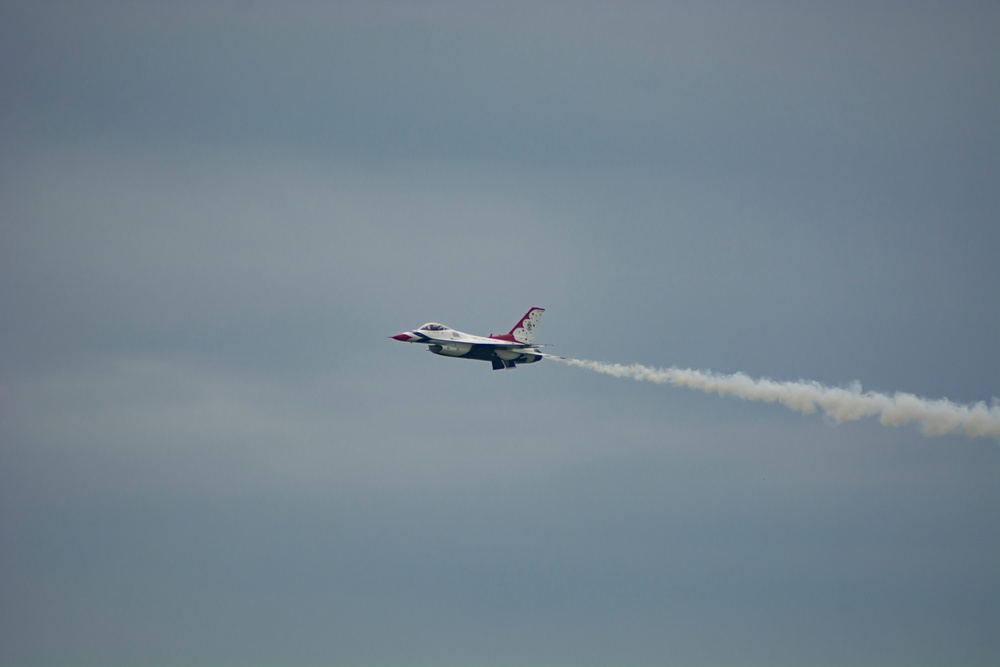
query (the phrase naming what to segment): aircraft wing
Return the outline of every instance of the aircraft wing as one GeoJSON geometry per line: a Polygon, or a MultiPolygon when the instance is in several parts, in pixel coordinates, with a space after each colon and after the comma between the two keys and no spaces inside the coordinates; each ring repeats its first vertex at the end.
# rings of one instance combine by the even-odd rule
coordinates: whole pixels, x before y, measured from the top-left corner
{"type": "Polygon", "coordinates": [[[506,349],[511,350],[530,349],[536,347],[534,344],[514,343],[505,341],[486,339],[480,339],[473,341],[467,341],[474,345],[479,345],[485,347],[489,347],[497,349],[506,349]]]}

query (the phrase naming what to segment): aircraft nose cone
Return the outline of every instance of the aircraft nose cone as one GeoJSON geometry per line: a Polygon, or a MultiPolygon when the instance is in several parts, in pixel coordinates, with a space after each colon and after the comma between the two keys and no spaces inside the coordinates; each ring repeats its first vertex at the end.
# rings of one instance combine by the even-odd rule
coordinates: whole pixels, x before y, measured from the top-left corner
{"type": "Polygon", "coordinates": [[[391,336],[392,339],[403,342],[409,342],[412,337],[407,333],[400,333],[395,335],[391,336]]]}

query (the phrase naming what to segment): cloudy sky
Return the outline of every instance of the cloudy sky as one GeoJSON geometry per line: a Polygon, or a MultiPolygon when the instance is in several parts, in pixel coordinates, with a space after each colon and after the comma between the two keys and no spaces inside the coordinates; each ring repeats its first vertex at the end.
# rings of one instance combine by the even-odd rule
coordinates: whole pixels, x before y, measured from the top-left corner
{"type": "Polygon", "coordinates": [[[547,307],[538,337],[566,356],[817,382],[972,403],[1000,395],[1000,5],[974,2],[281,3],[259,2],[0,2],[0,565],[0,665],[995,665],[1000,659],[1000,445],[990,438],[924,437],[916,427],[889,428],[872,419],[837,425],[781,407],[605,376],[549,361],[501,373],[486,364],[438,357],[386,337],[432,320],[478,334],[507,331],[530,306],[547,307]]]}

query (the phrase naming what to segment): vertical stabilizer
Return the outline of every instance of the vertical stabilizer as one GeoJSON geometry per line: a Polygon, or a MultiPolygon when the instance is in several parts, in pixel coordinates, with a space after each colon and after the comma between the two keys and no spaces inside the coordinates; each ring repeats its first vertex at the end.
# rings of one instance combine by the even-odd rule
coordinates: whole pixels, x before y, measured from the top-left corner
{"type": "Polygon", "coordinates": [[[529,310],[508,334],[515,340],[522,343],[531,344],[535,343],[535,332],[545,308],[534,307],[529,310]]]}

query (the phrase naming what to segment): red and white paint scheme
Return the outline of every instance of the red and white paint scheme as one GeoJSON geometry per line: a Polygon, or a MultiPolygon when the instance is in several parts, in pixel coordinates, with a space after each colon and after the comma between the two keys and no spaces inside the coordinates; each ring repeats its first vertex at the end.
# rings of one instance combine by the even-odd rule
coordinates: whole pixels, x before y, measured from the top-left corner
{"type": "Polygon", "coordinates": [[[397,334],[390,338],[403,342],[426,344],[430,352],[443,356],[490,361],[494,370],[513,368],[518,364],[535,363],[546,357],[556,356],[540,352],[535,342],[535,331],[545,309],[536,307],[530,309],[508,333],[485,337],[468,334],[434,322],[427,323],[417,329],[397,334]]]}

